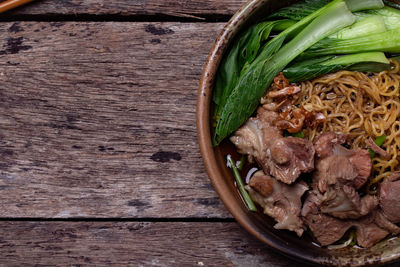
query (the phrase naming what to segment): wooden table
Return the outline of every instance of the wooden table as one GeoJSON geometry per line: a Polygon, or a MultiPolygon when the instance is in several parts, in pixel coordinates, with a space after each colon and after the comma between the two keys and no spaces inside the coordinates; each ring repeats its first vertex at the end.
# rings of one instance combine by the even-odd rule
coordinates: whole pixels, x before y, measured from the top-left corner
{"type": "Polygon", "coordinates": [[[195,106],[198,82],[208,52],[217,35],[231,16],[246,0],[138,0],[134,1],[114,0],[42,0],[1,15],[0,106],[0,263],[7,265],[84,265],[187,266],[304,266],[276,253],[251,236],[238,225],[219,200],[205,172],[198,147],[195,123],[195,106]]]}

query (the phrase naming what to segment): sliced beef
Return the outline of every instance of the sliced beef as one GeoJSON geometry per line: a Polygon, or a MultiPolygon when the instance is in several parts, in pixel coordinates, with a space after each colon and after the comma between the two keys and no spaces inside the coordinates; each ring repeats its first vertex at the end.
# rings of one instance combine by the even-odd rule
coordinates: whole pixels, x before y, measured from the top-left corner
{"type": "Polygon", "coordinates": [[[320,158],[328,157],[329,156],[333,154],[333,149],[334,145],[341,145],[345,143],[347,138],[347,135],[342,134],[338,134],[331,132],[324,132],[315,140],[314,144],[316,155],[320,158]]]}
{"type": "Polygon", "coordinates": [[[393,223],[399,223],[400,221],[400,172],[394,172],[391,176],[387,178],[380,184],[379,193],[380,206],[386,218],[393,223]]]}
{"type": "Polygon", "coordinates": [[[386,217],[381,211],[377,211],[376,214],[375,221],[377,225],[381,228],[386,230],[391,233],[396,235],[400,233],[400,227],[399,227],[395,224],[389,221],[386,217]]]}
{"type": "Polygon", "coordinates": [[[305,223],[310,229],[314,236],[322,246],[329,245],[339,240],[352,225],[351,221],[342,220],[322,213],[320,209],[320,201],[318,197],[312,192],[310,192],[307,197],[303,206],[301,214],[305,223]]]}
{"type": "Polygon", "coordinates": [[[371,247],[380,241],[388,235],[389,233],[388,231],[379,227],[375,221],[375,213],[374,215],[373,213],[368,216],[364,217],[360,220],[354,221],[353,224],[355,226],[356,230],[356,236],[358,245],[365,248],[371,247]]]}
{"type": "Polygon", "coordinates": [[[270,110],[266,107],[260,107],[257,112],[257,117],[249,119],[230,139],[235,145],[240,153],[253,156],[263,169],[265,173],[272,175],[277,179],[285,183],[290,184],[296,180],[302,172],[311,172],[314,168],[314,148],[311,142],[305,139],[292,137],[284,138],[274,124],[278,116],[276,112],[270,110]]]}
{"type": "Polygon", "coordinates": [[[354,165],[357,170],[358,174],[356,178],[353,181],[353,185],[356,189],[360,189],[367,181],[372,171],[372,161],[370,155],[368,151],[363,149],[355,149],[352,154],[349,158],[350,162],[354,165]]]}
{"type": "Polygon", "coordinates": [[[292,137],[285,138],[280,138],[275,140],[267,150],[266,155],[267,155],[266,160],[262,162],[263,169],[268,172],[277,179],[282,182],[289,184],[293,183],[300,175],[301,173],[313,171],[314,167],[314,148],[311,142],[305,139],[292,137]]]}
{"type": "Polygon", "coordinates": [[[384,158],[387,158],[388,156],[388,152],[383,149],[376,144],[372,139],[370,136],[365,142],[366,144],[371,150],[380,155],[384,158]]]}
{"type": "Polygon", "coordinates": [[[347,220],[341,219],[325,214],[321,210],[321,202],[315,192],[310,192],[303,206],[302,213],[303,220],[310,229],[315,237],[322,246],[329,245],[336,242],[344,235],[346,231],[352,227],[356,227],[356,234],[358,245],[365,247],[370,247],[384,238],[391,232],[388,228],[396,231],[397,229],[386,221],[379,221],[380,219],[377,212],[372,212],[368,215],[356,220],[347,220]]]}
{"type": "Polygon", "coordinates": [[[300,237],[304,231],[304,225],[302,221],[299,217],[301,210],[301,197],[308,188],[305,183],[301,182],[291,185],[283,184],[272,177],[263,173],[262,171],[257,171],[250,180],[249,186],[245,186],[254,201],[264,208],[264,213],[274,218],[278,222],[274,227],[277,229],[285,229],[296,232],[300,237]]]}
{"type": "Polygon", "coordinates": [[[313,184],[316,184],[318,189],[322,193],[324,193],[332,186],[339,183],[342,184],[351,184],[358,175],[357,169],[350,161],[348,157],[342,156],[337,156],[333,155],[326,158],[321,159],[316,161],[316,169],[313,175],[313,184]]]}

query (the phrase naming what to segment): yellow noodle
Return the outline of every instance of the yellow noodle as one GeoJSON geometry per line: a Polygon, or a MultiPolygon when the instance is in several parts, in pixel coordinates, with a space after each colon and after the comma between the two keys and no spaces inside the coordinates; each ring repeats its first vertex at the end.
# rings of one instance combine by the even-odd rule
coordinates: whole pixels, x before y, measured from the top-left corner
{"type": "Polygon", "coordinates": [[[353,148],[359,147],[366,148],[365,140],[370,137],[374,140],[381,135],[387,136],[382,148],[386,150],[389,155],[386,159],[377,154],[373,159],[374,174],[370,181],[370,185],[379,182],[387,177],[394,171],[399,171],[400,153],[400,87],[400,63],[392,60],[393,69],[375,74],[367,74],[359,72],[345,71],[329,74],[301,84],[302,90],[301,95],[296,104],[309,111],[320,112],[324,114],[327,119],[318,129],[306,129],[305,134],[311,141],[324,131],[332,131],[338,133],[348,133],[350,137],[350,143],[353,148]]]}

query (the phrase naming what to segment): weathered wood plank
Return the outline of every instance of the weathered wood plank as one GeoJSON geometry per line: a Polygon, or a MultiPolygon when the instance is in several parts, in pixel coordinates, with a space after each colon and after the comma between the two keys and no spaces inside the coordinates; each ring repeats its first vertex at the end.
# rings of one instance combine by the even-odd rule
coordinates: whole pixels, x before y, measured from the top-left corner
{"type": "Polygon", "coordinates": [[[0,23],[0,192],[0,217],[226,217],[230,216],[221,203],[209,182],[198,149],[195,122],[195,106],[198,82],[206,55],[223,24],[191,23],[126,23],[120,22],[98,23],[43,23],[0,23]]]}
{"type": "Polygon", "coordinates": [[[247,0],[177,0],[141,0],[133,1],[115,0],[111,1],[103,0],[38,0],[11,13],[12,14],[50,15],[48,14],[76,15],[80,14],[103,15],[110,14],[127,16],[128,15],[166,15],[178,17],[202,17],[202,15],[233,15],[247,0]]]}
{"type": "Polygon", "coordinates": [[[112,265],[125,266],[214,266],[291,266],[295,264],[303,267],[308,266],[293,261],[285,257],[272,252],[270,248],[249,235],[235,223],[158,223],[140,222],[124,223],[112,222],[92,223],[72,222],[68,223],[60,222],[0,222],[0,262],[8,266],[35,265],[66,265],[70,266],[85,265],[108,266],[112,265]]]}

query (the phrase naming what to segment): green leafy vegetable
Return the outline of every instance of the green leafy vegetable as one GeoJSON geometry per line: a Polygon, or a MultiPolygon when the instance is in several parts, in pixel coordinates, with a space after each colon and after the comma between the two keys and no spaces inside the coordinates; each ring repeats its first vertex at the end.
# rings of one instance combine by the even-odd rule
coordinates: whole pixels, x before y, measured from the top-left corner
{"type": "Polygon", "coordinates": [[[368,17],[372,15],[376,15],[381,16],[384,22],[387,29],[390,30],[395,29],[400,27],[400,10],[393,8],[385,6],[384,8],[359,12],[354,13],[357,17],[360,20],[364,18],[368,17]]]}
{"type": "Polygon", "coordinates": [[[219,68],[217,75],[213,100],[216,105],[214,116],[214,119],[217,123],[222,113],[222,109],[225,105],[227,99],[236,85],[238,81],[241,71],[245,64],[251,63],[257,56],[262,42],[268,38],[271,31],[274,27],[278,25],[281,27],[286,23],[286,19],[281,21],[265,22],[250,27],[234,44],[227,56],[225,56],[219,68]]]}
{"type": "MultiPolygon", "coordinates": [[[[282,8],[273,14],[267,18],[286,18],[299,21],[309,15],[328,4],[331,0],[304,0],[287,7],[282,8]]],[[[384,4],[382,0],[346,0],[346,3],[350,11],[354,12],[356,11],[374,9],[383,8],[384,4]]]]}
{"type": "Polygon", "coordinates": [[[227,160],[228,164],[232,170],[234,177],[236,181],[237,186],[241,195],[247,206],[250,211],[257,211],[257,209],[255,205],[250,196],[244,187],[244,184],[237,167],[236,166],[235,162],[232,159],[230,155],[228,155],[227,160]]]}
{"type": "Polygon", "coordinates": [[[378,15],[371,15],[366,17],[359,20],[355,23],[349,27],[347,27],[332,35],[327,38],[335,39],[351,39],[372,34],[385,32],[387,29],[383,17],[378,15]]]}
{"type": "Polygon", "coordinates": [[[328,56],[307,60],[303,62],[297,63],[283,70],[284,76],[291,82],[299,82],[312,79],[319,76],[329,73],[345,69],[348,70],[359,71],[378,72],[390,69],[391,66],[389,61],[382,52],[368,52],[364,53],[354,54],[336,57],[337,56],[328,56]]]}
{"type": "Polygon", "coordinates": [[[321,8],[328,4],[331,0],[305,0],[283,8],[269,16],[268,18],[276,18],[281,17],[290,19],[295,20],[300,20],[306,17],[321,8]]]}
{"type": "Polygon", "coordinates": [[[241,76],[237,84],[229,96],[223,109],[219,120],[217,124],[213,141],[214,145],[218,145],[221,141],[239,127],[255,110],[258,105],[259,100],[271,83],[274,77],[289,63],[301,53],[320,40],[341,29],[353,23],[356,18],[348,9],[344,2],[339,0],[332,2],[303,19],[274,38],[265,46],[260,54],[246,69],[241,76]],[[308,25],[289,42],[281,48],[284,40],[290,32],[306,25],[308,25]]]}
{"type": "MultiPolygon", "coordinates": [[[[374,143],[378,146],[382,146],[384,143],[386,139],[386,135],[382,135],[382,136],[377,137],[374,142],[376,142],[374,143]]],[[[369,152],[372,159],[375,155],[375,152],[370,149],[368,150],[369,152]]]]}
{"type": "Polygon", "coordinates": [[[347,54],[365,52],[377,51],[393,53],[400,53],[400,27],[397,29],[391,30],[381,33],[374,34],[357,38],[343,40],[329,39],[325,39],[316,44],[302,54],[301,58],[309,58],[323,55],[338,54],[347,54]]]}
{"type": "Polygon", "coordinates": [[[361,1],[357,0],[346,0],[346,3],[349,9],[353,12],[362,10],[375,9],[383,8],[384,6],[384,4],[382,0],[365,0],[361,1]]]}

